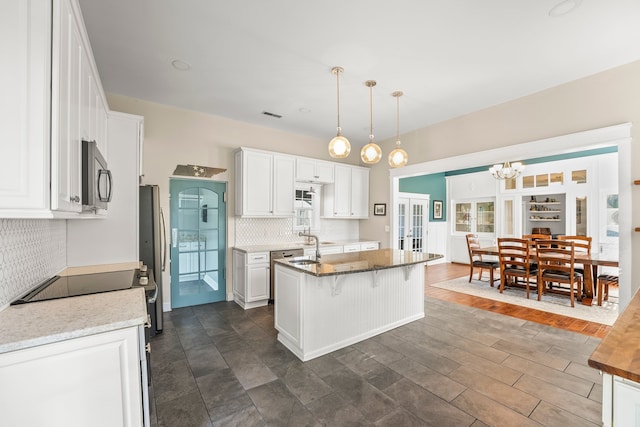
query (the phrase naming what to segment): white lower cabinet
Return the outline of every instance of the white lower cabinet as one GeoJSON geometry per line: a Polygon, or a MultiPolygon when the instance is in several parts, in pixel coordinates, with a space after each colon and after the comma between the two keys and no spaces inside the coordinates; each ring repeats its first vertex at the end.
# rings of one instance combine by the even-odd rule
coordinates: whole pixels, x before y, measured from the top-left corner
{"type": "Polygon", "coordinates": [[[247,253],[234,248],[232,261],[233,265],[233,285],[234,299],[242,308],[247,309],[267,305],[269,297],[270,269],[270,258],[268,252],[252,253],[247,253]]]}
{"type": "Polygon", "coordinates": [[[136,326],[0,354],[0,404],[1,424],[9,426],[142,426],[144,422],[143,373],[146,380],[146,358],[141,350],[141,327],[136,326]]]}
{"type": "Polygon", "coordinates": [[[343,252],[346,253],[353,252],[357,252],[361,251],[361,245],[359,244],[352,244],[348,245],[345,245],[343,248],[343,252]]]}
{"type": "Polygon", "coordinates": [[[603,426],[608,427],[634,427],[640,425],[640,384],[617,376],[603,373],[603,405],[602,416],[603,426]]]}
{"type": "Polygon", "coordinates": [[[379,248],[379,242],[365,242],[367,243],[362,243],[360,246],[360,250],[363,251],[374,250],[378,250],[379,248]]]}

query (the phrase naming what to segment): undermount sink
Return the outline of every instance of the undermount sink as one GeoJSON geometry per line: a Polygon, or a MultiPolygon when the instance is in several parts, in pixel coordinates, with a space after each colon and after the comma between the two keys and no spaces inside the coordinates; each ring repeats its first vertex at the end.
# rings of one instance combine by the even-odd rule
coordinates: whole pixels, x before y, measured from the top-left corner
{"type": "Polygon", "coordinates": [[[316,264],[320,264],[320,262],[316,260],[308,259],[299,259],[295,260],[290,260],[289,263],[296,265],[305,265],[316,264]]]}
{"type": "Polygon", "coordinates": [[[324,241],[319,243],[322,245],[327,245],[334,244],[334,242],[333,242],[324,241]]]}

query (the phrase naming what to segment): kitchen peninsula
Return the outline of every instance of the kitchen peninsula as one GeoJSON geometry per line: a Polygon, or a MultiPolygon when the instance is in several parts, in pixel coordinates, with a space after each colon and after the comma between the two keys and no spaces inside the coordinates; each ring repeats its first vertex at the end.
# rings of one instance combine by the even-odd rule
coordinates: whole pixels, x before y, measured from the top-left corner
{"type": "Polygon", "coordinates": [[[278,331],[278,340],[304,362],[424,317],[424,263],[444,257],[440,255],[390,249],[377,250],[328,255],[317,261],[301,259],[287,260],[277,260],[275,267],[275,290],[276,294],[275,315],[275,326],[278,331]]]}

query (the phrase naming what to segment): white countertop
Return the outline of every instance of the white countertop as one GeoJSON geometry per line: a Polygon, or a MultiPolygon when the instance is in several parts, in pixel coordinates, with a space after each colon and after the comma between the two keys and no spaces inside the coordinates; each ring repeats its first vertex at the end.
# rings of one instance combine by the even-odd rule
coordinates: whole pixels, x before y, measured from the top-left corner
{"type": "MultiPolygon", "coordinates": [[[[266,252],[282,250],[315,248],[315,243],[306,244],[302,241],[297,242],[290,242],[276,243],[265,245],[255,245],[235,246],[233,249],[239,250],[247,253],[266,252]]],[[[368,239],[334,240],[325,239],[328,241],[320,239],[320,247],[343,246],[351,244],[372,243],[380,243],[380,241],[368,239]]]]}
{"type": "Polygon", "coordinates": [[[8,352],[70,339],[143,324],[147,321],[146,302],[144,289],[140,287],[124,290],[37,302],[11,306],[0,312],[0,353],[8,352]]]}

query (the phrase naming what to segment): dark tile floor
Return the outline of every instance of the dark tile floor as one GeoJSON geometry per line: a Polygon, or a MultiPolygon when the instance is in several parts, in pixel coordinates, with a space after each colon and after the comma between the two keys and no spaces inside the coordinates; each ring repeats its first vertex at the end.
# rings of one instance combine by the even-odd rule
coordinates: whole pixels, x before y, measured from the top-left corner
{"type": "Polygon", "coordinates": [[[152,340],[152,426],[352,426],[365,425],[388,426],[600,426],[602,386],[599,372],[587,366],[587,358],[600,341],[595,338],[440,300],[426,298],[425,318],[322,357],[303,363],[278,342],[273,324],[273,306],[244,311],[231,301],[179,309],[166,313],[165,332],[152,340]]]}

